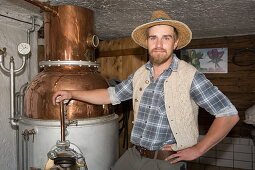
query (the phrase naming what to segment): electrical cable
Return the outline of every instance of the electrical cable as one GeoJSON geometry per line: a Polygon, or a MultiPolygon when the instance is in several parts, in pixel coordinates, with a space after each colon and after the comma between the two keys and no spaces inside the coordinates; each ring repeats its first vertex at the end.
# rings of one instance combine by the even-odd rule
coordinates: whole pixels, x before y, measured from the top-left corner
{"type": "MultiPolygon", "coordinates": [[[[0,14],[1,17],[3,17],[14,20],[20,22],[24,23],[29,24],[31,25],[32,23],[18,19],[8,16],[0,14]]],[[[41,25],[35,24],[36,26],[40,26],[41,25]]]]}

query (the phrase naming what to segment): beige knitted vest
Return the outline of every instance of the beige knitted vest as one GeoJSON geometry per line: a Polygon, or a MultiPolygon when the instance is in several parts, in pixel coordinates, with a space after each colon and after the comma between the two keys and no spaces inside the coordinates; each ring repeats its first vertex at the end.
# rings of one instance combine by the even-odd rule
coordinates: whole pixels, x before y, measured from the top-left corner
{"type": "MultiPolygon", "coordinates": [[[[174,136],[176,140],[176,144],[172,145],[173,150],[180,150],[185,148],[190,147],[196,144],[199,135],[198,128],[198,107],[196,103],[191,99],[190,92],[191,85],[196,71],[194,67],[179,59],[178,70],[172,72],[170,77],[167,78],[164,83],[165,103],[166,111],[169,123],[174,136]]],[[[150,81],[149,74],[149,70],[146,69],[144,65],[135,72],[133,80],[133,100],[134,116],[134,120],[136,119],[137,115],[142,94],[144,93],[144,89],[149,85],[150,81]]]]}

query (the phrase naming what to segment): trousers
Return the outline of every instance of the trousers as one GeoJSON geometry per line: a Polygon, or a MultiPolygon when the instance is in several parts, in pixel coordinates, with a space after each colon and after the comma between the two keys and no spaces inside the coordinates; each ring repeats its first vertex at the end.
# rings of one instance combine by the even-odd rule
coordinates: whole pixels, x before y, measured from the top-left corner
{"type": "Polygon", "coordinates": [[[180,162],[173,164],[172,164],[168,161],[155,159],[145,158],[147,157],[142,157],[135,147],[131,147],[133,148],[129,148],[120,158],[110,169],[111,170],[187,170],[187,166],[186,162],[180,162]]]}

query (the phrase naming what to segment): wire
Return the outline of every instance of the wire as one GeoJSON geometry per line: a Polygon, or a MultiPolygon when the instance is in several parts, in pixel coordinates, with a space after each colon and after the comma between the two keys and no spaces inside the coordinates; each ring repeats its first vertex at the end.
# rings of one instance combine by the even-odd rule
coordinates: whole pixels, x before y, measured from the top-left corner
{"type": "MultiPolygon", "coordinates": [[[[32,23],[18,19],[4,15],[0,14],[0,16],[14,20],[20,22],[24,23],[29,24],[31,25],[32,23]]],[[[41,25],[35,24],[36,26],[40,26],[41,25]]]]}

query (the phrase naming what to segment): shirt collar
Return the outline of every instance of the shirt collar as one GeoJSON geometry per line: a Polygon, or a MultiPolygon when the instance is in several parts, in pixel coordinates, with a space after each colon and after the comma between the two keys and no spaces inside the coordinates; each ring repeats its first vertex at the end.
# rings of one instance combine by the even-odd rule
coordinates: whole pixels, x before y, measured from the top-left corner
{"type": "MultiPolygon", "coordinates": [[[[172,69],[170,70],[174,71],[177,71],[179,60],[175,54],[173,54],[173,58],[171,63],[170,65],[166,70],[172,69]]],[[[145,64],[145,68],[149,70],[152,70],[153,68],[153,66],[151,62],[149,61],[145,64]]]]}

